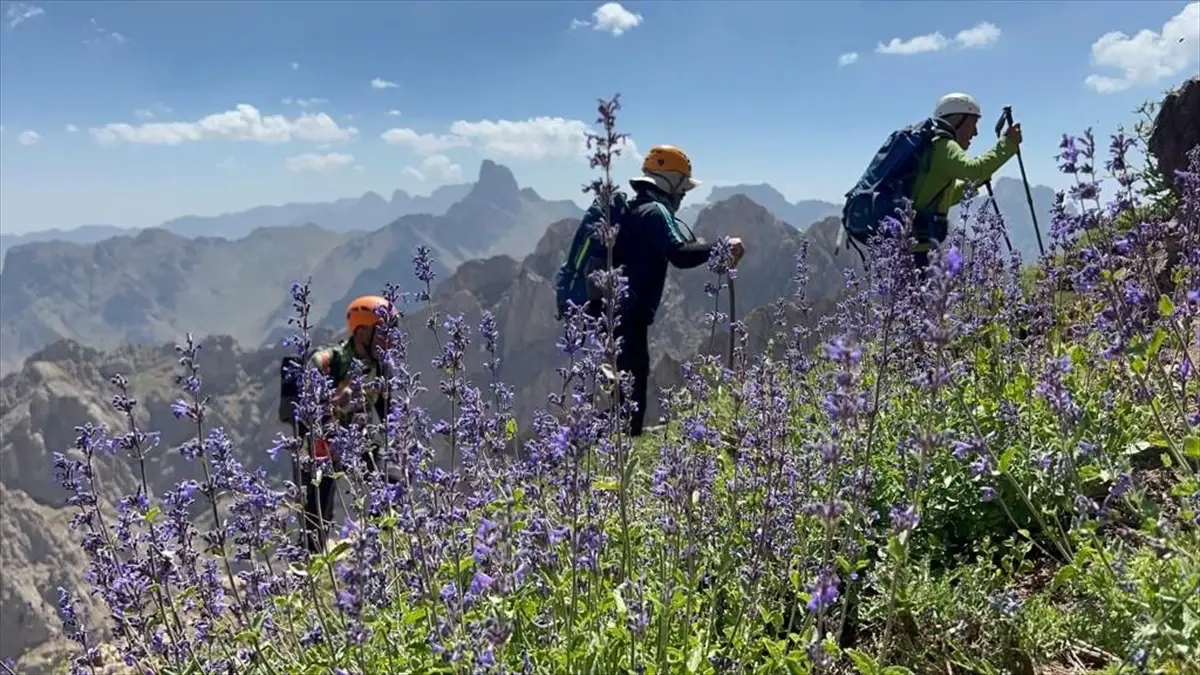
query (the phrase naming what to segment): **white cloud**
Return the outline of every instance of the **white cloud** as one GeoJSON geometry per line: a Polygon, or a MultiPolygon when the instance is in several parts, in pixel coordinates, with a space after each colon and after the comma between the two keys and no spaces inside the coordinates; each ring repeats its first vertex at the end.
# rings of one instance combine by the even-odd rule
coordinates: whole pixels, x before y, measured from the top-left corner
{"type": "Polygon", "coordinates": [[[485,154],[500,157],[535,159],[583,156],[587,154],[585,131],[589,128],[584,122],[557,117],[538,117],[520,121],[499,120],[457,121],[450,126],[451,133],[469,139],[485,154]]]}
{"type": "Polygon", "coordinates": [[[595,30],[608,32],[615,36],[619,36],[643,23],[643,15],[630,12],[617,2],[607,2],[596,9],[593,13],[591,22],[573,19],[570,25],[571,30],[591,25],[595,30]]]}
{"type": "Polygon", "coordinates": [[[987,47],[997,42],[1001,36],[1001,30],[993,24],[985,21],[967,29],[962,30],[955,35],[954,41],[962,49],[987,47]]]}
{"type": "Polygon", "coordinates": [[[374,89],[380,90],[399,87],[397,83],[377,77],[371,81],[370,86],[374,89]]]}
{"type": "Polygon", "coordinates": [[[100,25],[95,18],[90,18],[89,23],[93,33],[93,37],[86,38],[81,42],[86,45],[93,45],[108,41],[118,44],[124,44],[128,39],[122,34],[116,31],[112,31],[100,25]]]}
{"type": "Polygon", "coordinates": [[[908,56],[923,53],[940,51],[955,45],[960,49],[983,48],[995,44],[1001,36],[1001,30],[992,23],[984,21],[956,33],[952,40],[947,38],[939,31],[914,37],[910,39],[893,38],[886,44],[878,42],[875,51],[881,54],[908,56]]]}
{"type": "Polygon", "coordinates": [[[424,159],[421,165],[423,175],[432,177],[447,181],[458,180],[462,178],[462,169],[460,165],[452,163],[450,159],[444,155],[439,154],[430,156],[424,159]]]}
{"type": "MultiPolygon", "coordinates": [[[[543,116],[519,121],[503,120],[454,121],[450,126],[448,134],[419,133],[409,128],[393,128],[383,133],[382,138],[389,144],[411,148],[422,155],[435,155],[452,148],[470,148],[492,158],[513,158],[535,160],[561,158],[585,158],[589,153],[585,135],[589,128],[584,122],[560,117],[543,116]]],[[[631,139],[627,139],[621,149],[621,159],[639,158],[637,147],[631,139]]]]}
{"type": "Polygon", "coordinates": [[[878,43],[875,51],[882,54],[901,55],[910,55],[941,50],[947,46],[948,40],[939,32],[923,35],[906,40],[894,37],[888,44],[878,43]]]}
{"type": "Polygon", "coordinates": [[[1131,37],[1120,31],[1106,32],[1091,45],[1091,59],[1095,66],[1107,67],[1121,71],[1120,77],[1092,74],[1085,79],[1085,84],[1100,93],[1113,93],[1138,85],[1149,84],[1182,72],[1200,53],[1200,2],[1191,2],[1177,14],[1164,23],[1160,34],[1145,28],[1131,37]]]}
{"type": "Polygon", "coordinates": [[[439,153],[447,149],[470,146],[469,139],[454,135],[421,134],[410,128],[393,128],[382,133],[381,137],[387,144],[408,147],[421,154],[429,155],[439,153]]]}
{"type": "Polygon", "coordinates": [[[26,146],[32,146],[38,144],[42,138],[40,136],[36,131],[28,130],[21,133],[18,138],[19,144],[26,146]]]}
{"type": "Polygon", "coordinates": [[[73,124],[67,124],[64,130],[70,133],[74,133],[79,131],[79,127],[73,124]]]}
{"type": "Polygon", "coordinates": [[[839,56],[838,61],[839,66],[847,66],[856,63],[859,59],[859,54],[856,52],[851,52],[847,53],[844,53],[839,56]]]}
{"type": "Polygon", "coordinates": [[[365,170],[362,164],[356,164],[354,168],[356,172],[361,172],[365,170]]]}
{"type": "Polygon", "coordinates": [[[418,170],[410,166],[406,166],[402,171],[402,175],[413,179],[417,181],[423,182],[425,179],[424,175],[418,170]]]}
{"type": "Polygon", "coordinates": [[[394,109],[387,111],[387,115],[393,117],[400,117],[401,115],[401,111],[394,109]]]}
{"type": "Polygon", "coordinates": [[[157,103],[147,108],[136,109],[133,114],[140,119],[147,120],[152,119],[159,114],[169,114],[173,112],[173,109],[161,103],[157,103]]]}
{"type": "Polygon", "coordinates": [[[299,69],[301,65],[297,62],[291,62],[290,65],[291,70],[295,71],[299,69]]]}
{"type": "Polygon", "coordinates": [[[354,163],[354,155],[338,153],[329,153],[325,154],[315,153],[304,153],[286,159],[285,164],[288,171],[299,172],[309,171],[314,172],[323,172],[354,163]]]}
{"type": "Polygon", "coordinates": [[[45,14],[44,10],[39,7],[20,2],[17,2],[10,5],[5,13],[5,17],[9,28],[14,29],[19,25],[31,19],[45,14]]]}
{"type": "Polygon", "coordinates": [[[228,156],[216,164],[217,168],[223,170],[232,170],[238,167],[239,165],[236,159],[232,156],[228,156]]]}
{"type": "Polygon", "coordinates": [[[328,99],[318,97],[308,98],[307,99],[303,98],[285,97],[280,101],[285,105],[296,105],[302,108],[306,108],[323,104],[328,103],[328,99]]]}
{"type": "Polygon", "coordinates": [[[236,141],[251,141],[268,144],[285,143],[293,140],[316,143],[347,141],[357,137],[359,131],[353,127],[341,127],[326,113],[305,113],[291,120],[281,114],[264,116],[254,106],[242,103],[232,110],[213,114],[195,122],[153,122],[135,126],[125,123],[114,123],[88,130],[100,145],[109,147],[125,143],[175,146],[183,143],[213,140],[236,141]]]}

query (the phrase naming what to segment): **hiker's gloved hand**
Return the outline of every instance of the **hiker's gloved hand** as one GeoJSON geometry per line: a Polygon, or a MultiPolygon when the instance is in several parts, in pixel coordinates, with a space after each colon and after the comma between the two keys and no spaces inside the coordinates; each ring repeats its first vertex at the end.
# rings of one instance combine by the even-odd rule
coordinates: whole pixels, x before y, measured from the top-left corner
{"type": "Polygon", "coordinates": [[[1005,136],[1010,140],[1019,145],[1022,143],[1023,138],[1021,128],[1019,123],[1015,123],[1008,127],[1005,136]]]}
{"type": "Polygon", "coordinates": [[[740,237],[732,237],[729,241],[731,248],[732,259],[731,266],[735,268],[744,254],[744,246],[740,237]]]}
{"type": "Polygon", "coordinates": [[[339,391],[333,402],[334,408],[340,419],[344,420],[349,418],[354,414],[360,411],[356,407],[353,395],[350,387],[346,386],[339,391]]]}

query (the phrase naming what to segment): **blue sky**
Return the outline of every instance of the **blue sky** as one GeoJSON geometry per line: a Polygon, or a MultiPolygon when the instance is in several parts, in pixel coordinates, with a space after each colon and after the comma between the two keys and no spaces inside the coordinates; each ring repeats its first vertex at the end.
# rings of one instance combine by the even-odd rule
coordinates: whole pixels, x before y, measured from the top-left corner
{"type": "MultiPolygon", "coordinates": [[[[1194,2],[654,2],[314,2],[0,2],[0,226],[7,233],[99,223],[142,227],[187,213],[212,214],[266,204],[357,196],[368,190],[427,193],[439,184],[473,179],[484,156],[498,160],[546,197],[583,200],[578,188],[591,174],[579,148],[580,129],[594,121],[596,98],[620,91],[624,107],[619,122],[641,151],[656,143],[675,143],[690,152],[698,179],[714,184],[767,181],[791,198],[841,199],[887,132],[928,114],[940,94],[964,90],[978,97],[989,120],[1009,103],[1023,123],[1025,163],[1032,181],[1062,187],[1053,159],[1059,135],[1092,125],[1102,135],[1134,120],[1134,108],[1200,70],[1200,3],[1194,2]],[[839,57],[852,52],[858,60],[843,66],[839,57]]],[[[637,168],[629,161],[618,168],[622,181],[637,168]]],[[[984,131],[969,152],[991,144],[984,131]]],[[[1001,173],[1020,175],[1014,161],[1001,173]]]]}

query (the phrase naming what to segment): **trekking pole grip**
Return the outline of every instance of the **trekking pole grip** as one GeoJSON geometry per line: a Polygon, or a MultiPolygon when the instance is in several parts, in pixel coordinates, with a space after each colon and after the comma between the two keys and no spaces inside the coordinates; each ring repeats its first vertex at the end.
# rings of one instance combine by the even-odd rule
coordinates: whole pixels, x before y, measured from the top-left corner
{"type": "Polygon", "coordinates": [[[1013,124],[1012,106],[1004,106],[1001,114],[995,125],[994,129],[997,139],[1003,134],[1006,126],[1012,126],[1013,124]]]}

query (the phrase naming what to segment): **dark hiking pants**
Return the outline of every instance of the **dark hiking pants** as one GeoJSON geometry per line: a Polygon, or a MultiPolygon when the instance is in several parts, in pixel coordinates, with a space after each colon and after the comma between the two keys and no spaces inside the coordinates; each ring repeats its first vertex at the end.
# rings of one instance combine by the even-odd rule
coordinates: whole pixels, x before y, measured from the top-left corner
{"type": "MultiPolygon", "coordinates": [[[[301,487],[304,491],[304,521],[301,526],[300,543],[314,553],[323,551],[333,520],[336,479],[330,474],[343,467],[326,463],[327,470],[323,472],[320,482],[314,486],[314,467],[300,468],[301,487]]],[[[379,471],[384,469],[380,465],[377,448],[363,452],[361,459],[367,466],[367,471],[379,471]]],[[[402,481],[398,467],[388,466],[385,478],[390,483],[398,483],[402,481]]]]}

